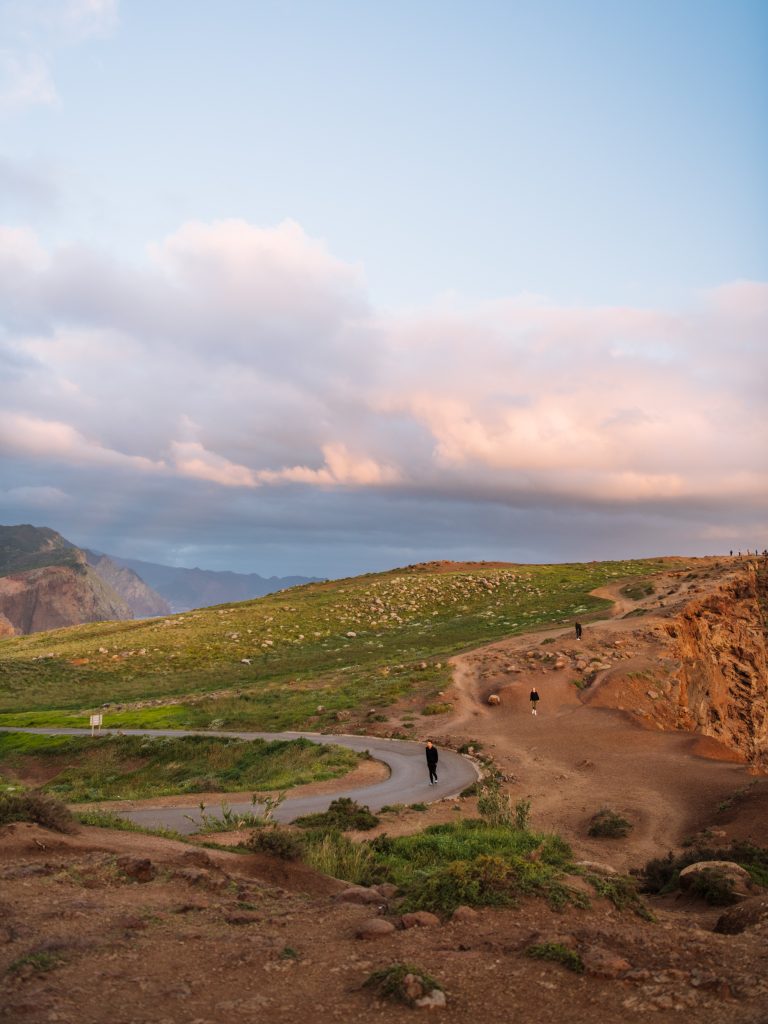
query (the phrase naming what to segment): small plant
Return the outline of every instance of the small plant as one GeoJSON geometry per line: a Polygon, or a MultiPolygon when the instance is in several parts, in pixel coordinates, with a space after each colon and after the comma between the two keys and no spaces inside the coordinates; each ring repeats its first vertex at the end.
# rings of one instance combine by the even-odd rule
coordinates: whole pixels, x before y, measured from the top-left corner
{"type": "Polygon", "coordinates": [[[488,777],[483,781],[478,794],[478,812],[489,825],[494,826],[512,827],[515,819],[515,813],[512,808],[511,797],[503,791],[498,781],[492,777],[488,777]]]}
{"type": "Polygon", "coordinates": [[[588,836],[595,837],[620,838],[628,835],[633,826],[628,820],[608,808],[604,808],[596,813],[592,818],[588,832],[588,836]]]}
{"type": "Polygon", "coordinates": [[[656,919],[639,896],[636,881],[630,877],[617,875],[607,876],[588,874],[587,878],[598,896],[609,900],[619,911],[631,910],[640,917],[651,922],[656,919]]]}
{"type": "Polygon", "coordinates": [[[364,987],[372,988],[379,997],[402,1003],[411,1007],[416,1006],[416,1000],[435,991],[444,991],[442,985],[420,968],[406,963],[397,963],[370,974],[364,983],[364,987]]]}
{"type": "Polygon", "coordinates": [[[16,822],[30,822],[52,830],[64,833],[72,833],[78,829],[75,820],[65,804],[53,797],[35,791],[23,791],[19,793],[0,793],[0,825],[16,822]]]}
{"type": "Polygon", "coordinates": [[[530,815],[531,803],[531,799],[521,799],[515,803],[515,828],[522,831],[528,829],[530,815]]]}
{"type": "Polygon", "coordinates": [[[245,845],[251,852],[264,853],[286,860],[296,860],[301,856],[303,848],[300,838],[286,829],[275,825],[255,830],[245,845]]]}
{"type": "Polygon", "coordinates": [[[307,834],[304,839],[302,857],[304,862],[321,873],[356,884],[370,884],[382,880],[381,873],[369,844],[355,843],[339,832],[314,831],[307,834]]]}
{"type": "Polygon", "coordinates": [[[695,874],[691,881],[689,892],[713,906],[727,906],[737,902],[738,897],[735,891],[733,880],[721,870],[716,868],[707,868],[695,874]]]}
{"type": "Polygon", "coordinates": [[[435,716],[449,713],[453,710],[453,706],[451,703],[443,702],[426,705],[421,712],[422,716],[435,716]]]}
{"type": "Polygon", "coordinates": [[[8,968],[8,973],[18,973],[23,972],[26,968],[30,968],[33,972],[43,973],[54,969],[62,964],[62,960],[60,956],[50,952],[38,952],[31,953],[14,961],[8,968]]]}
{"type": "Polygon", "coordinates": [[[199,805],[200,811],[200,821],[191,815],[185,815],[185,818],[197,826],[198,834],[212,834],[233,831],[238,831],[245,828],[257,828],[265,824],[265,819],[261,816],[249,812],[241,813],[234,812],[226,802],[222,802],[220,806],[220,816],[207,812],[205,803],[201,801],[199,805]]]}
{"type": "Polygon", "coordinates": [[[542,943],[529,946],[524,953],[531,958],[559,963],[568,969],[576,973],[584,973],[584,965],[581,958],[577,952],[559,943],[542,943]]]}
{"type": "Polygon", "coordinates": [[[408,808],[413,811],[422,812],[426,811],[428,809],[428,805],[422,802],[417,802],[412,804],[408,805],[408,808]]]}
{"type": "Polygon", "coordinates": [[[281,960],[296,961],[300,960],[300,955],[296,949],[290,946],[284,946],[279,955],[281,960]]]}
{"type": "Polygon", "coordinates": [[[462,754],[477,753],[482,749],[482,742],[472,739],[458,747],[458,753],[462,754]]]}
{"type": "Polygon", "coordinates": [[[293,821],[298,827],[305,828],[344,831],[355,830],[361,831],[373,829],[381,820],[365,805],[361,806],[355,801],[347,797],[342,797],[333,801],[326,812],[302,816],[293,821]]]}

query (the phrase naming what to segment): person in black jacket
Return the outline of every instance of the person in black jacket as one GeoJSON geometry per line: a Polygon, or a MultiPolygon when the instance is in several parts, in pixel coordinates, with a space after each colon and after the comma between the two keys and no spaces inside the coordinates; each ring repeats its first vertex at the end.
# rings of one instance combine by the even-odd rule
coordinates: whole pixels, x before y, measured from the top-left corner
{"type": "Polygon", "coordinates": [[[532,711],[532,715],[535,716],[537,715],[537,705],[540,698],[537,690],[534,686],[530,693],[530,700],[532,711]]]}
{"type": "Polygon", "coordinates": [[[432,741],[428,740],[425,748],[426,758],[429,774],[429,781],[431,785],[437,784],[437,774],[438,752],[437,748],[433,745],[432,741]]]}

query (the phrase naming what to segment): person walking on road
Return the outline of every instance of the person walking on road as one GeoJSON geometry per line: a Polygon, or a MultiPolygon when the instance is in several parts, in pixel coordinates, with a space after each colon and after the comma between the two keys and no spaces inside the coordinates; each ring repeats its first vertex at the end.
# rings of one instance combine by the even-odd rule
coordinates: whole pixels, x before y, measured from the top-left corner
{"type": "Polygon", "coordinates": [[[577,621],[575,624],[575,631],[576,639],[579,640],[582,638],[582,627],[581,623],[577,621]]]}
{"type": "Polygon", "coordinates": [[[533,716],[537,716],[537,705],[540,698],[537,690],[534,686],[530,693],[531,712],[533,716]]]}
{"type": "Polygon", "coordinates": [[[425,748],[426,758],[429,774],[429,781],[431,785],[437,785],[437,779],[438,750],[433,744],[431,740],[428,740],[425,748]]]}

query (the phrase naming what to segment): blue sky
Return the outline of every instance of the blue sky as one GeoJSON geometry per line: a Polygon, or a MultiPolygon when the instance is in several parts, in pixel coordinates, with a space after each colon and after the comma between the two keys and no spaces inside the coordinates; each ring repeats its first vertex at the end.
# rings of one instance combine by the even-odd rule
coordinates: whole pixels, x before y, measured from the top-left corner
{"type": "Polygon", "coordinates": [[[762,545],[766,528],[765,403],[759,391],[767,282],[768,6],[760,2],[243,2],[180,0],[0,0],[0,337],[4,374],[4,521],[26,519],[80,534],[70,538],[122,554],[245,569],[332,575],[441,555],[551,559],[762,545]],[[160,500],[174,527],[147,529],[149,505],[160,500]],[[103,501],[103,480],[122,501],[103,501]]]}

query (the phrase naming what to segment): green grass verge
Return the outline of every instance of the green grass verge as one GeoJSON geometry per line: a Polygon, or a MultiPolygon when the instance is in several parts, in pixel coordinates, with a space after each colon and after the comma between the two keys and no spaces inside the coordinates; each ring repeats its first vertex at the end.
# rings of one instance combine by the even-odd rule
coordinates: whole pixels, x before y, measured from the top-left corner
{"type": "Polygon", "coordinates": [[[0,767],[5,774],[16,774],[22,781],[34,771],[44,771],[50,778],[40,789],[72,803],[113,799],[132,799],[188,793],[287,789],[300,784],[330,779],[345,774],[357,765],[360,755],[343,747],[316,744],[304,739],[286,741],[242,740],[200,736],[178,737],[141,737],[110,734],[99,738],[11,733],[0,733],[0,767]]]}

